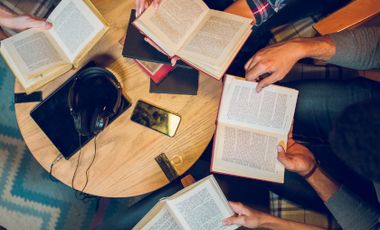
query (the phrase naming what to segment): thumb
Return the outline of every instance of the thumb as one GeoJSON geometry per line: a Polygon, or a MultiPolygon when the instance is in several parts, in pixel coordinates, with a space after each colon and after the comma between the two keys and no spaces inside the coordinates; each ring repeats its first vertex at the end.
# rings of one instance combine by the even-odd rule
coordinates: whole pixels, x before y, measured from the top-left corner
{"type": "Polygon", "coordinates": [[[246,221],[246,216],[232,216],[227,218],[226,217],[223,221],[223,224],[226,225],[226,226],[235,224],[240,225],[244,225],[246,221]]]}
{"type": "Polygon", "coordinates": [[[284,168],[289,168],[289,167],[291,163],[291,158],[288,157],[285,151],[282,146],[278,145],[277,147],[278,155],[278,160],[286,167],[284,168]]]}

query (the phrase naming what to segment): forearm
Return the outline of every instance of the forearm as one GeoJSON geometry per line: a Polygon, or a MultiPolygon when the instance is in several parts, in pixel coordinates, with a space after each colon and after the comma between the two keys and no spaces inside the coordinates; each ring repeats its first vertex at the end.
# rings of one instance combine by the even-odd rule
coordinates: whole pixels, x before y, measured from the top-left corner
{"type": "Polygon", "coordinates": [[[255,18],[246,0],[238,0],[233,3],[226,9],[224,11],[229,13],[253,19],[253,24],[257,23],[256,22],[255,18]]]}
{"type": "Polygon", "coordinates": [[[13,13],[7,8],[0,3],[0,26],[3,26],[9,24],[11,18],[15,16],[14,13],[13,13]]]}
{"type": "Polygon", "coordinates": [[[300,223],[292,221],[286,220],[273,216],[268,215],[265,219],[264,217],[263,223],[258,226],[261,228],[277,230],[286,230],[290,229],[295,230],[320,230],[321,228],[314,226],[300,223]]]}
{"type": "Polygon", "coordinates": [[[336,46],[334,42],[330,37],[326,36],[321,36],[323,37],[307,38],[297,38],[290,41],[289,40],[289,44],[291,44],[294,46],[294,50],[297,54],[299,59],[306,58],[312,58],[320,60],[327,61],[333,57],[335,55],[336,51],[336,46]]]}
{"type": "Polygon", "coordinates": [[[340,185],[331,179],[319,168],[317,168],[315,172],[307,179],[307,181],[314,189],[323,201],[325,202],[339,190],[340,185]]]}

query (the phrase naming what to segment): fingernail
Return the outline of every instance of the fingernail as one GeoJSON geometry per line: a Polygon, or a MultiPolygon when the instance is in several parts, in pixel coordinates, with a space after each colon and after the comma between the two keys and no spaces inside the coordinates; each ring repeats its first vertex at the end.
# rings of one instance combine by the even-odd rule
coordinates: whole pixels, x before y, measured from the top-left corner
{"type": "Polygon", "coordinates": [[[226,220],[224,220],[222,221],[223,225],[229,225],[229,222],[226,220]]]}
{"type": "Polygon", "coordinates": [[[281,146],[277,146],[277,149],[278,153],[282,152],[283,150],[281,146]]]}

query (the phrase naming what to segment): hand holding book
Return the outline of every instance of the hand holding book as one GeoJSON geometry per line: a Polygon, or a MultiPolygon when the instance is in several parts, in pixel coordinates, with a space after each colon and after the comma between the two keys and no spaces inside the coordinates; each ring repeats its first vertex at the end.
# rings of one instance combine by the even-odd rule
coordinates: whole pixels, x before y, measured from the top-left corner
{"type": "Polygon", "coordinates": [[[31,28],[46,29],[50,29],[52,26],[52,24],[43,19],[41,19],[26,15],[18,15],[10,11],[4,7],[3,8],[0,4],[0,26],[8,28],[13,30],[22,31],[31,28]]]}
{"type": "Polygon", "coordinates": [[[250,208],[246,206],[239,202],[232,202],[230,201],[229,203],[232,209],[236,214],[223,220],[223,224],[227,226],[234,224],[240,225],[249,228],[260,228],[265,223],[267,219],[271,217],[270,215],[250,208]]]}
{"type": "MultiPolygon", "coordinates": [[[[27,93],[30,93],[72,69],[80,66],[86,60],[86,55],[90,50],[108,29],[108,24],[89,0],[62,0],[49,16],[47,20],[55,25],[49,30],[44,30],[32,28],[15,35],[2,41],[1,48],[1,53],[10,68],[27,93]]],[[[34,22],[26,18],[25,21],[34,22]]]]}

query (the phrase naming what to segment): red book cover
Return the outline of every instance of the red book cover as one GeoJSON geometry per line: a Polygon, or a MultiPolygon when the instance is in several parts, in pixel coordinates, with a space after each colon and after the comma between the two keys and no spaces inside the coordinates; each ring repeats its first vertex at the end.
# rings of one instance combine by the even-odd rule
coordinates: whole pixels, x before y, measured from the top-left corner
{"type": "Polygon", "coordinates": [[[167,75],[168,73],[174,69],[174,67],[168,64],[164,64],[152,62],[145,61],[134,59],[136,62],[144,71],[153,81],[153,82],[157,84],[161,82],[167,75]]]}

